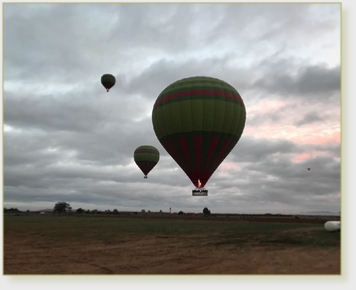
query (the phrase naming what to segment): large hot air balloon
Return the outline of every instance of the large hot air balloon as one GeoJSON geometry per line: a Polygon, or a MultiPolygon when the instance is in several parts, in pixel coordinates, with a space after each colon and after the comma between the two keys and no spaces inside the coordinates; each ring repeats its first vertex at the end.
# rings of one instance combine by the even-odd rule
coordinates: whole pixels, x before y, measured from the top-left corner
{"type": "Polygon", "coordinates": [[[159,160],[159,152],[155,147],[148,145],[142,145],[137,148],[134,152],[134,160],[135,162],[144,174],[144,178],[147,178],[148,173],[153,169],[158,162],[159,160]]]}
{"type": "Polygon", "coordinates": [[[108,93],[111,87],[112,88],[115,84],[116,80],[114,76],[110,74],[104,74],[101,78],[101,82],[103,86],[104,86],[107,91],[108,93]]]}
{"type": "Polygon", "coordinates": [[[241,137],[245,125],[246,113],[244,102],[236,89],[224,81],[210,77],[199,76],[181,79],[171,84],[160,93],[153,107],[152,116],[153,128],[158,139],[166,150],[179,165],[198,189],[203,188],[213,173],[234,147],[241,137]]]}

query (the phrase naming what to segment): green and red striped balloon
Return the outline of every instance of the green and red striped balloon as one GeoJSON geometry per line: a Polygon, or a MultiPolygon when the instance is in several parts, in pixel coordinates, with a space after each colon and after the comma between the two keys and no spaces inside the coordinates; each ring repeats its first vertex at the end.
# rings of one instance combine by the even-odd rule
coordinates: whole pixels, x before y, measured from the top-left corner
{"type": "Polygon", "coordinates": [[[153,169],[158,162],[159,160],[160,155],[158,150],[153,146],[147,145],[142,145],[137,148],[134,152],[134,160],[135,162],[144,174],[144,178],[147,178],[148,173],[153,169]]]}
{"type": "Polygon", "coordinates": [[[245,104],[236,89],[224,81],[210,77],[199,76],[181,79],[171,84],[160,93],[153,107],[152,116],[153,127],[156,135],[161,144],[184,171],[196,187],[204,187],[210,177],[238,142],[244,129],[246,118],[245,104]]]}

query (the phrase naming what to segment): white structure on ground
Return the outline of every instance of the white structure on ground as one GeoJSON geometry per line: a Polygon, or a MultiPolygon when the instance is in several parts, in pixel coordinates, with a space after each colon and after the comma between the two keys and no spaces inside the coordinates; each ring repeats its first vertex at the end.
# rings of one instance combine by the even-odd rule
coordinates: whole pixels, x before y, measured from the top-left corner
{"type": "Polygon", "coordinates": [[[340,231],[341,226],[340,225],[340,221],[328,221],[324,224],[324,228],[328,231],[340,231]]]}

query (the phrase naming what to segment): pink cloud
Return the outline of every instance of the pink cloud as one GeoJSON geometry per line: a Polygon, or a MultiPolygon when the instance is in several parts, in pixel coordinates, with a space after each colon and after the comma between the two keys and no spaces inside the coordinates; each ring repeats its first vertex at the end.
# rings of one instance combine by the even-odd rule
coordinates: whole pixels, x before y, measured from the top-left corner
{"type": "Polygon", "coordinates": [[[304,154],[297,155],[296,157],[292,158],[292,161],[295,162],[300,162],[311,158],[311,155],[307,153],[302,153],[304,154]]]}
{"type": "Polygon", "coordinates": [[[329,133],[330,132],[320,132],[313,134],[304,134],[306,135],[292,137],[290,140],[296,143],[303,144],[324,145],[324,144],[333,143],[340,143],[340,132],[337,131],[329,133]]]}
{"type": "Polygon", "coordinates": [[[273,125],[269,125],[254,127],[256,126],[246,126],[242,136],[247,135],[253,136],[255,138],[279,139],[283,139],[291,141],[298,144],[303,144],[322,145],[332,143],[340,143],[340,132],[339,128],[331,129],[327,126],[312,126],[304,128],[300,128],[292,126],[281,126],[281,124],[275,124],[273,125]]]}
{"type": "Polygon", "coordinates": [[[322,122],[316,122],[308,124],[297,125],[307,111],[304,104],[298,103],[293,104],[287,101],[275,100],[271,100],[258,103],[247,108],[247,117],[246,126],[242,135],[250,135],[256,138],[279,139],[289,140],[298,144],[306,144],[321,145],[331,143],[340,143],[340,120],[338,111],[333,112],[330,108],[324,108],[323,111],[327,111],[329,117],[322,122]],[[249,119],[255,119],[259,124],[249,124],[249,119]],[[279,118],[270,118],[275,114],[279,118]],[[266,117],[264,121],[264,116],[266,117]]]}
{"type": "Polygon", "coordinates": [[[279,111],[281,108],[285,107],[288,103],[287,101],[277,100],[267,100],[269,101],[261,102],[258,104],[251,106],[248,110],[248,111],[249,116],[252,116],[256,114],[261,115],[261,114],[270,113],[275,111],[279,111]]]}
{"type": "Polygon", "coordinates": [[[315,158],[317,156],[324,155],[329,155],[330,153],[326,151],[313,151],[309,153],[303,153],[296,156],[291,159],[293,161],[291,162],[296,162],[296,163],[304,161],[310,159],[315,158]]]}
{"type": "Polygon", "coordinates": [[[228,174],[230,170],[231,171],[239,171],[243,168],[235,163],[230,162],[226,162],[224,161],[218,168],[219,173],[222,174],[228,174]]]}

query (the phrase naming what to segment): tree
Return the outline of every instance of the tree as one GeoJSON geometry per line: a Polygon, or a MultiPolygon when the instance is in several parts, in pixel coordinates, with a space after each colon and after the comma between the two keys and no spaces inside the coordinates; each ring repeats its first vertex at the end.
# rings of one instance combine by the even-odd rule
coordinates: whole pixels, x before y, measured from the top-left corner
{"type": "Polygon", "coordinates": [[[80,214],[84,212],[85,211],[81,208],[79,208],[75,211],[80,214]]]}
{"type": "Polygon", "coordinates": [[[210,215],[210,210],[207,210],[209,209],[205,207],[203,210],[203,214],[206,215],[210,215]]]}
{"type": "Polygon", "coordinates": [[[4,208],[4,212],[11,212],[9,213],[17,212],[15,213],[21,212],[16,208],[9,208],[11,209],[4,208]]]}
{"type": "Polygon", "coordinates": [[[183,211],[179,211],[178,214],[179,215],[184,215],[184,212],[183,211]]]}
{"type": "Polygon", "coordinates": [[[70,211],[71,209],[70,204],[69,204],[65,202],[59,202],[55,204],[53,212],[58,212],[58,216],[59,215],[63,212],[70,211]]]}

